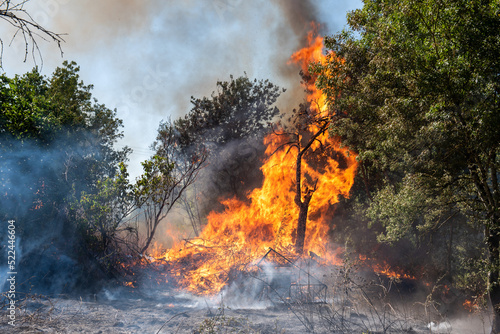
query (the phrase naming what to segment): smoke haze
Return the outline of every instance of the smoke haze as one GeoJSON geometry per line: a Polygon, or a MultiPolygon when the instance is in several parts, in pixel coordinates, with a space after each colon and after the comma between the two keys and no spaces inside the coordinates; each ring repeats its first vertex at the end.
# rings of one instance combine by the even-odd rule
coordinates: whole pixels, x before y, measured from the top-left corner
{"type": "MultiPolygon", "coordinates": [[[[25,8],[37,22],[58,33],[64,33],[63,60],[54,43],[39,42],[44,64],[38,58],[37,65],[43,65],[43,74],[49,74],[66,59],[75,61],[81,66],[81,76],[84,82],[95,86],[94,95],[109,108],[117,108],[119,117],[124,120],[125,139],[119,144],[134,148],[130,164],[132,178],[140,173],[140,162],[152,153],[148,148],[153,141],[160,120],[182,116],[190,109],[190,96],[200,97],[211,95],[217,80],[228,80],[231,74],[237,77],[246,74],[249,78],[268,79],[287,90],[278,101],[279,107],[284,110],[293,108],[303,99],[297,67],[285,65],[289,57],[303,42],[313,20],[323,24],[325,33],[333,33],[343,28],[347,11],[361,6],[361,1],[270,1],[212,0],[167,1],[111,0],[97,2],[88,0],[46,0],[28,2],[25,8]]],[[[23,64],[24,46],[19,37],[4,51],[4,69],[8,75],[28,72],[34,65],[30,58],[23,64]]],[[[2,24],[0,33],[10,39],[9,28],[2,24]]]]}

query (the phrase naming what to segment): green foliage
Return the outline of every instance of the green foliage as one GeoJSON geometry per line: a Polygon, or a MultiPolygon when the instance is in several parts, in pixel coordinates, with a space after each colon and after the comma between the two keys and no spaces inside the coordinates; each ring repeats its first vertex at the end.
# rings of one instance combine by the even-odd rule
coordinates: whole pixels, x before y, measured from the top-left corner
{"type": "MultiPolygon", "coordinates": [[[[158,140],[162,140],[168,132],[172,132],[178,147],[189,161],[191,155],[203,150],[208,152],[208,167],[200,177],[205,178],[200,190],[202,194],[191,194],[198,202],[196,207],[201,209],[195,216],[205,216],[209,210],[216,210],[220,204],[218,199],[222,197],[233,197],[244,198],[248,191],[258,185],[263,178],[259,168],[261,163],[260,158],[265,150],[262,142],[265,135],[270,129],[270,123],[275,121],[280,111],[274,105],[282,90],[267,80],[251,80],[245,76],[237,78],[231,76],[229,81],[217,81],[215,90],[210,97],[197,98],[191,97],[192,108],[185,117],[160,125],[158,140]]],[[[184,199],[187,212],[194,199],[184,199]]],[[[201,222],[192,222],[194,227],[201,222]]]]}
{"type": "Polygon", "coordinates": [[[133,190],[136,203],[138,207],[141,207],[144,202],[151,201],[154,203],[160,203],[164,197],[163,191],[170,188],[175,184],[171,174],[174,167],[174,163],[169,161],[168,157],[158,155],[154,155],[153,157],[141,163],[143,167],[144,172],[137,180],[133,190]]]}
{"type": "Polygon", "coordinates": [[[206,152],[203,148],[190,150],[189,153],[181,151],[174,125],[170,122],[162,122],[157,139],[153,145],[156,155],[142,163],[144,172],[138,179],[133,188],[135,206],[142,210],[142,219],[145,230],[145,243],[139,251],[143,255],[153,240],[157,227],[166,217],[172,208],[196,179],[200,170],[204,167],[207,156],[206,152]]]}
{"type": "Polygon", "coordinates": [[[175,121],[174,125],[178,133],[180,146],[188,147],[194,144],[204,144],[213,148],[213,144],[226,144],[232,140],[257,136],[267,129],[269,125],[278,114],[277,108],[273,106],[280,93],[280,88],[276,86],[267,80],[263,81],[251,81],[246,76],[235,79],[231,75],[231,81],[217,81],[217,91],[213,92],[211,98],[206,97],[199,99],[191,98],[193,108],[186,116],[175,121]]]}
{"type": "MultiPolygon", "coordinates": [[[[418,248],[422,240],[430,241],[449,228],[447,245],[439,251],[449,254],[463,246],[467,239],[454,237],[453,226],[464,232],[468,228],[462,223],[465,216],[472,226],[481,226],[485,234],[490,264],[490,286],[497,286],[500,238],[500,190],[498,182],[500,175],[500,83],[498,79],[500,46],[500,5],[498,1],[464,0],[442,1],[387,0],[383,1],[365,1],[363,8],[349,13],[348,18],[349,29],[326,39],[326,46],[333,51],[326,64],[314,66],[320,87],[327,94],[330,108],[337,115],[331,131],[341,137],[343,144],[358,152],[362,170],[356,180],[364,184],[363,191],[356,194],[353,199],[363,202],[362,210],[373,228],[381,227],[379,241],[394,243],[400,240],[410,241],[418,248]]],[[[485,247],[475,233],[469,239],[477,248],[485,247]]],[[[447,259],[448,275],[457,261],[447,259]]],[[[454,271],[458,279],[462,271],[455,266],[454,271]]]]}
{"type": "Polygon", "coordinates": [[[73,162],[67,173],[88,170],[93,176],[88,183],[96,182],[98,177],[111,177],[115,174],[117,162],[125,160],[129,151],[128,147],[118,152],[112,148],[112,144],[123,135],[119,130],[122,125],[122,121],[116,117],[116,112],[109,109],[93,100],[90,91],[93,86],[85,86],[79,79],[79,67],[73,62],[64,62],[63,67],[56,70],[50,79],[45,78],[35,69],[30,73],[10,79],[5,76],[0,77],[0,102],[2,109],[0,116],[0,136],[5,144],[3,148],[8,149],[8,145],[17,142],[35,145],[41,148],[66,152],[67,156],[72,157],[71,151],[78,151],[85,159],[71,157],[80,163],[77,167],[73,162]],[[76,144],[71,146],[71,150],[65,147],[67,143],[76,144]],[[11,141],[12,137],[17,140],[11,141]]]}
{"type": "Polygon", "coordinates": [[[321,84],[327,91],[337,110],[348,115],[339,120],[334,130],[345,137],[347,145],[359,148],[362,160],[370,160],[382,168],[397,169],[401,166],[424,168],[430,171],[454,167],[453,172],[462,169],[465,156],[473,148],[490,150],[498,147],[498,130],[493,128],[492,124],[498,124],[497,101],[495,90],[498,65],[492,49],[499,47],[497,25],[498,18],[493,7],[480,5],[478,1],[446,3],[442,1],[422,2],[409,1],[389,2],[368,2],[364,8],[351,14],[349,20],[352,27],[358,30],[362,37],[358,40],[346,33],[328,40],[327,45],[345,59],[345,64],[334,62],[328,65],[329,75],[321,79],[321,84]],[[368,135],[356,138],[352,135],[360,130],[368,135]],[[490,49],[485,53],[478,51],[490,49]]]}
{"type": "Polygon", "coordinates": [[[376,223],[381,224],[384,228],[384,232],[380,234],[378,240],[382,242],[394,243],[404,238],[411,241],[416,244],[415,238],[420,235],[433,230],[438,226],[443,223],[443,219],[448,219],[451,209],[448,204],[448,200],[454,195],[442,193],[436,195],[418,175],[410,174],[406,174],[404,178],[400,182],[393,186],[388,184],[378,190],[374,195],[373,200],[367,210],[366,215],[371,221],[370,226],[376,223]]]}
{"type": "MultiPolygon", "coordinates": [[[[500,51],[498,5],[492,2],[487,5],[479,1],[420,1],[403,1],[366,2],[365,7],[349,14],[349,24],[358,35],[348,32],[327,39],[327,45],[339,58],[331,56],[327,65],[315,68],[323,74],[319,80],[321,88],[328,93],[330,105],[339,116],[331,130],[342,137],[343,143],[357,151],[370,172],[370,190],[382,190],[375,205],[388,202],[383,196],[401,200],[406,194],[386,188],[387,183],[402,189],[416,189],[405,185],[408,175],[426,188],[454,196],[449,202],[471,199],[485,202],[484,218],[498,211],[497,202],[487,200],[481,193],[498,193],[496,178],[498,171],[500,140],[498,104],[498,80],[495,79],[500,70],[496,55],[500,51]],[[473,184],[476,189],[472,194],[468,183],[473,184]],[[473,171],[484,168],[484,173],[473,171]]],[[[411,209],[403,203],[384,205],[390,211],[390,206],[402,206],[411,211],[421,207],[422,200],[432,198],[436,193],[417,199],[408,197],[408,204],[414,203],[415,208],[411,209]]],[[[408,225],[412,212],[406,212],[408,217],[402,225],[408,225]]]]}
{"type": "MultiPolygon", "coordinates": [[[[33,242],[40,247],[56,247],[59,253],[68,255],[74,259],[86,258],[86,264],[95,263],[96,258],[105,256],[120,220],[128,206],[126,171],[119,163],[125,161],[129,149],[115,150],[113,145],[122,135],[120,128],[123,122],[116,117],[116,112],[107,108],[92,98],[91,86],[85,86],[79,77],[79,67],[73,62],[65,62],[49,78],[42,76],[36,69],[24,75],[9,78],[4,75],[0,77],[0,103],[2,110],[0,114],[0,197],[0,216],[12,217],[19,221],[19,235],[27,245],[33,242]]],[[[33,275],[40,269],[37,261],[46,261],[47,253],[38,251],[37,256],[25,255],[26,275],[33,275]]]]}
{"type": "Polygon", "coordinates": [[[0,97],[2,112],[0,115],[0,125],[2,130],[0,134],[4,135],[8,133],[19,139],[26,138],[41,139],[50,138],[54,133],[60,127],[60,123],[56,116],[52,113],[50,99],[45,78],[40,75],[36,69],[22,77],[18,76],[12,79],[2,75],[0,78],[0,97]]]}
{"type": "Polygon", "coordinates": [[[489,266],[485,258],[484,249],[482,253],[474,254],[476,256],[471,256],[471,251],[464,246],[458,246],[456,255],[459,260],[459,268],[455,283],[458,288],[464,291],[476,301],[479,306],[487,307],[487,286],[486,284],[489,270],[489,266]]]}
{"type": "Polygon", "coordinates": [[[114,269],[113,266],[118,266],[122,251],[121,241],[124,236],[119,234],[129,227],[121,225],[125,225],[127,216],[133,211],[134,207],[132,188],[128,181],[128,173],[124,163],[119,163],[119,172],[112,178],[108,178],[98,181],[94,192],[89,193],[84,191],[80,194],[79,198],[74,198],[70,212],[71,211],[76,222],[78,231],[82,237],[81,246],[95,258],[103,268],[114,269]]]}

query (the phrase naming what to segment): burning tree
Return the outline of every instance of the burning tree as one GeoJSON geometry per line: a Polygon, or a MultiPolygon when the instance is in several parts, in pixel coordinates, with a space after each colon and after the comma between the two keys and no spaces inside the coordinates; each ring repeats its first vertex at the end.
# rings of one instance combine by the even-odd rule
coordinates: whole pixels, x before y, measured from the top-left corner
{"type": "MultiPolygon", "coordinates": [[[[323,53],[323,39],[319,36],[313,37],[314,31],[311,31],[308,36],[308,46],[293,54],[290,61],[301,65],[301,74],[307,94],[307,103],[301,105],[300,110],[295,110],[285,126],[285,131],[276,134],[286,136],[289,140],[278,148],[289,146],[289,150],[293,149],[297,151],[295,167],[295,194],[294,201],[299,210],[295,235],[295,251],[298,255],[303,253],[309,207],[310,202],[317,188],[319,177],[315,177],[302,168],[303,161],[308,158],[308,151],[315,151],[309,159],[317,160],[316,164],[327,163],[324,161],[320,161],[322,156],[333,153],[326,133],[333,120],[333,116],[327,107],[325,96],[315,85],[317,75],[312,75],[308,69],[316,62],[324,64],[326,57],[323,53]]],[[[350,164],[355,170],[357,164],[351,160],[350,164]]],[[[329,57],[335,57],[331,53],[329,57]]]]}
{"type": "Polygon", "coordinates": [[[235,78],[231,75],[229,81],[217,81],[215,90],[210,97],[197,98],[191,97],[192,108],[187,115],[174,121],[176,139],[182,154],[188,156],[195,150],[202,146],[208,150],[208,168],[204,169],[196,188],[191,190],[188,195],[183,198],[183,204],[191,220],[195,235],[199,235],[202,222],[200,217],[206,215],[209,211],[220,208],[218,200],[222,197],[235,197],[243,199],[247,193],[261,182],[262,176],[259,170],[261,163],[261,157],[265,150],[262,140],[270,129],[270,125],[280,113],[274,104],[283,90],[267,80],[251,80],[245,76],[235,78]]]}
{"type": "MultiPolygon", "coordinates": [[[[295,136],[272,133],[265,137],[264,142],[266,149],[262,168],[263,182],[261,186],[252,190],[245,200],[230,198],[222,201],[225,210],[218,212],[212,211],[207,218],[207,224],[197,238],[175,244],[172,249],[162,254],[154,254],[158,261],[166,263],[168,270],[180,286],[199,294],[210,294],[217,293],[235,276],[235,272],[244,271],[252,263],[261,258],[269,248],[294,257],[297,249],[313,252],[334,263],[339,261],[334,250],[329,249],[328,240],[329,223],[332,205],[338,202],[339,195],[347,196],[352,185],[357,166],[356,157],[329,135],[327,130],[331,118],[320,109],[311,109],[306,113],[297,112],[297,132],[295,136]],[[305,230],[302,241],[297,242],[297,219],[299,215],[306,223],[300,226],[305,230]],[[307,115],[314,116],[314,121],[306,121],[307,115]],[[295,204],[301,196],[301,207],[295,204]],[[297,148],[297,156],[291,148],[297,148]]],[[[317,99],[308,98],[317,103],[317,99]]],[[[320,52],[322,46],[320,38],[320,52]]]]}
{"type": "Polygon", "coordinates": [[[295,165],[295,194],[294,201],[299,210],[295,235],[295,251],[298,255],[303,253],[309,207],[310,202],[317,188],[318,179],[314,179],[306,172],[303,176],[302,163],[307,155],[308,151],[317,140],[321,150],[324,149],[323,144],[318,138],[326,132],[330,123],[330,118],[326,116],[321,116],[313,112],[311,109],[304,105],[298,112],[294,109],[294,115],[292,123],[296,131],[292,132],[285,131],[276,135],[286,135],[290,140],[279,147],[278,149],[288,146],[290,151],[292,148],[297,150],[295,165]],[[313,132],[309,132],[309,127],[313,128],[313,132]]]}

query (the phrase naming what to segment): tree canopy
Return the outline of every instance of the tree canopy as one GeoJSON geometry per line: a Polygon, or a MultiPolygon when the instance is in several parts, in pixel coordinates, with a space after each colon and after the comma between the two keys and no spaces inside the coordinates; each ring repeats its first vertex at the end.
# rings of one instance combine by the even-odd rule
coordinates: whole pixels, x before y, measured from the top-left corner
{"type": "Polygon", "coordinates": [[[185,116],[171,122],[166,122],[160,126],[158,138],[169,137],[168,133],[172,132],[181,151],[188,155],[197,150],[206,149],[208,154],[208,167],[202,172],[202,186],[196,189],[207,194],[205,203],[195,205],[199,210],[198,214],[194,214],[190,216],[202,216],[220,205],[218,199],[222,197],[235,197],[243,198],[246,193],[262,181],[262,174],[259,169],[261,163],[260,158],[265,150],[262,141],[266,133],[271,130],[270,124],[276,120],[279,111],[275,104],[279,96],[284,90],[275,85],[268,80],[251,80],[245,76],[235,78],[231,75],[229,81],[217,81],[216,90],[208,97],[197,98],[191,97],[192,108],[185,116]]]}
{"type": "Polygon", "coordinates": [[[327,93],[330,106],[336,113],[337,119],[331,130],[342,138],[342,142],[357,152],[369,175],[365,180],[373,200],[367,202],[368,217],[385,225],[384,239],[389,241],[398,239],[414,229],[438,225],[457,212],[468,217],[470,222],[483,226],[490,256],[490,297],[496,311],[495,332],[499,331],[500,299],[499,263],[500,229],[500,191],[498,183],[500,163],[499,61],[500,43],[500,4],[496,1],[406,1],[365,1],[364,7],[351,13],[348,17],[349,29],[327,39],[325,44],[340,58],[330,57],[327,65],[315,67],[321,73],[319,86],[327,93]]]}
{"type": "Polygon", "coordinates": [[[233,140],[257,136],[269,128],[269,124],[279,113],[274,105],[280,93],[280,88],[276,86],[267,80],[253,81],[244,76],[234,79],[232,75],[229,81],[218,81],[216,85],[217,89],[210,98],[206,97],[200,98],[191,97],[192,109],[184,118],[180,118],[174,122],[179,138],[179,143],[184,147],[199,143],[210,146],[214,150],[216,145],[223,145],[233,140]]]}
{"type": "MultiPolygon", "coordinates": [[[[57,247],[61,253],[70,255],[73,260],[77,257],[75,250],[85,239],[80,232],[88,233],[95,222],[88,222],[82,231],[80,224],[81,220],[75,219],[76,208],[71,205],[75,198],[80,199],[83,193],[87,199],[102,191],[105,184],[110,184],[109,180],[120,174],[119,163],[126,160],[128,149],[116,150],[113,145],[122,135],[120,131],[123,122],[116,117],[116,112],[107,108],[92,98],[91,86],[85,86],[78,76],[79,68],[74,62],[65,62],[62,67],[56,69],[52,76],[48,78],[40,74],[37,69],[24,75],[9,78],[4,75],[0,77],[0,103],[2,110],[0,114],[0,186],[1,194],[0,217],[17,220],[19,236],[28,245],[36,240],[46,247],[57,247]],[[40,241],[40,231],[46,231],[40,241]]],[[[38,270],[49,271],[35,277],[42,277],[46,274],[45,282],[39,285],[49,286],[51,275],[58,274],[42,267],[37,261],[48,261],[40,251],[36,256],[24,256],[25,268],[33,268],[24,273],[28,276],[38,270]]],[[[119,176],[115,183],[121,187],[119,176]]],[[[86,216],[91,216],[90,209],[86,216]]]]}

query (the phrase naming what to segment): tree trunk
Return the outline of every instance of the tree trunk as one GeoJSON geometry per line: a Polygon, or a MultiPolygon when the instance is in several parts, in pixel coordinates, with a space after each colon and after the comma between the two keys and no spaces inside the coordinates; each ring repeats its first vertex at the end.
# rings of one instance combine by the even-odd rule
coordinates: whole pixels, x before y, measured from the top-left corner
{"type": "Polygon", "coordinates": [[[306,194],[303,202],[299,206],[299,212],[296,237],[295,250],[298,255],[301,255],[303,252],[305,241],[305,237],[307,224],[308,210],[309,204],[313,194],[313,190],[308,190],[307,194],[306,194]]]}
{"type": "Polygon", "coordinates": [[[489,296],[493,311],[492,334],[500,334],[500,257],[500,215],[494,214],[492,218],[491,226],[489,229],[487,239],[488,237],[489,258],[491,269],[490,269],[488,281],[489,285],[489,296]]]}
{"type": "MultiPolygon", "coordinates": [[[[166,197],[164,197],[164,199],[160,207],[157,212],[153,211],[156,209],[150,207],[145,209],[146,211],[149,210],[154,210],[152,211],[156,213],[151,214],[151,216],[148,227],[151,227],[151,229],[148,229],[148,233],[146,241],[146,243],[142,249],[141,248],[140,253],[141,255],[145,255],[145,253],[149,247],[154,237],[156,230],[156,229],[160,222],[162,218],[164,218],[165,216],[162,217],[162,212],[166,202],[166,197]]],[[[148,218],[145,219],[148,220],[148,218]]]]}
{"type": "Polygon", "coordinates": [[[304,147],[301,149],[300,138],[301,137],[297,136],[297,142],[296,146],[299,152],[296,159],[296,185],[295,183],[296,192],[294,200],[296,205],[299,207],[299,215],[297,225],[296,234],[295,251],[300,256],[303,252],[304,246],[308,212],[309,204],[316,188],[317,180],[313,188],[306,187],[306,191],[303,202],[302,199],[302,170],[301,168],[303,156],[313,143],[327,128],[330,122],[328,121],[321,126],[320,130],[315,133],[304,147]]]}
{"type": "Polygon", "coordinates": [[[296,253],[300,255],[303,251],[305,239],[306,225],[308,212],[308,208],[304,208],[302,205],[300,208],[298,219],[297,228],[296,238],[295,249],[296,253]]]}

